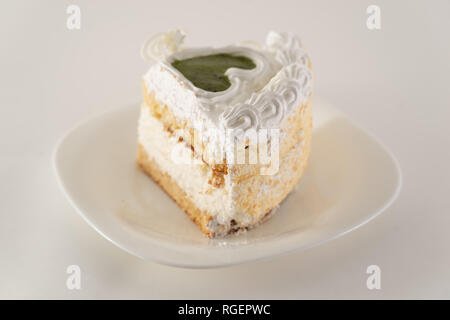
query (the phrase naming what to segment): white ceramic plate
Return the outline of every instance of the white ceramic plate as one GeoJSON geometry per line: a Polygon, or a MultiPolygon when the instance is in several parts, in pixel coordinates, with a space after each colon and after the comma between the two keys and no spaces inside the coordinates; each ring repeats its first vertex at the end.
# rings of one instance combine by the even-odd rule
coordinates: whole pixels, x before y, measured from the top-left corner
{"type": "Polygon", "coordinates": [[[268,258],[312,247],[343,235],[368,222],[388,207],[398,195],[401,184],[401,174],[397,162],[390,152],[372,136],[362,130],[336,109],[322,100],[315,98],[313,102],[314,120],[311,157],[303,178],[295,190],[281,205],[274,217],[257,228],[242,235],[213,240],[207,239],[182,211],[156,184],[137,168],[135,163],[137,122],[139,110],[138,104],[109,112],[83,123],[72,130],[59,142],[54,155],[55,171],[64,193],[81,216],[96,230],[106,238],[121,248],[139,257],[165,264],[183,267],[201,268],[225,266],[268,258]]]}

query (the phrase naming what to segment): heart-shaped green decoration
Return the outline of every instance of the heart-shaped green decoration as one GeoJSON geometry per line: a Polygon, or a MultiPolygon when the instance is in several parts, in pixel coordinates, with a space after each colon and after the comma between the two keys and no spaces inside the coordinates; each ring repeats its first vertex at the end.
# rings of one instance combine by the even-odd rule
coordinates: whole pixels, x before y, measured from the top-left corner
{"type": "Polygon", "coordinates": [[[214,55],[209,55],[180,60],[176,60],[171,64],[197,87],[207,91],[214,92],[223,91],[230,87],[231,83],[225,73],[228,68],[254,69],[256,66],[252,60],[244,56],[235,56],[228,54],[212,54],[214,55]]]}

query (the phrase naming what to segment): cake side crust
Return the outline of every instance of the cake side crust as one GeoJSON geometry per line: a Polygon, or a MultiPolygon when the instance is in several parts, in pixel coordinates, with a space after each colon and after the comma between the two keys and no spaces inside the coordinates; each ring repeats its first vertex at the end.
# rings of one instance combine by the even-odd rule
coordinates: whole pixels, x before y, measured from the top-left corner
{"type": "Polygon", "coordinates": [[[280,150],[279,169],[274,175],[260,175],[253,172],[255,168],[244,165],[235,165],[230,170],[233,183],[233,197],[235,208],[237,212],[245,212],[252,216],[261,216],[271,209],[278,206],[292,191],[301,179],[308,162],[311,147],[312,125],[312,121],[311,98],[307,103],[300,108],[291,117],[287,119],[285,124],[290,130],[286,132],[288,137],[283,139],[280,150]]]}

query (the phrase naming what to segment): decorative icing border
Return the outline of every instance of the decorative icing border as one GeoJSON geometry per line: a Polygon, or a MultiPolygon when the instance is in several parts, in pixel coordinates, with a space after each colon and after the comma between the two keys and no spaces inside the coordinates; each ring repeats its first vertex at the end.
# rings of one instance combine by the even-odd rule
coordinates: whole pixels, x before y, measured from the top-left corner
{"type": "Polygon", "coordinates": [[[155,61],[183,82],[186,87],[194,92],[198,98],[202,110],[211,116],[219,119],[221,126],[225,129],[242,129],[240,130],[267,128],[276,128],[290,111],[296,106],[305,103],[312,91],[312,74],[309,57],[303,49],[300,39],[291,33],[284,33],[270,32],[267,37],[265,46],[260,49],[248,46],[230,46],[222,48],[207,48],[185,49],[181,48],[185,35],[180,29],[157,35],[148,40],[143,46],[142,55],[146,61],[155,61]],[[252,59],[258,67],[248,70],[233,68],[228,69],[226,73],[230,80],[231,85],[227,90],[219,92],[209,92],[196,87],[171,65],[172,60],[221,52],[245,55],[252,59]],[[237,101],[249,96],[244,103],[237,101]]]}

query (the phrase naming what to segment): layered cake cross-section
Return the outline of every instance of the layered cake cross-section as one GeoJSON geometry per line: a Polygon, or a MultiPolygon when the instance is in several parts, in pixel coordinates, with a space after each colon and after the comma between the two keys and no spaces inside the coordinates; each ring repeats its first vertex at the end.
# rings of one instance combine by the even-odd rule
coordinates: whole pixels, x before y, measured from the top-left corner
{"type": "Polygon", "coordinates": [[[181,29],[155,35],[144,44],[142,54],[145,60],[151,63],[150,69],[143,77],[143,101],[138,126],[138,144],[137,163],[186,213],[208,237],[219,237],[253,228],[269,218],[284,198],[292,191],[302,175],[309,157],[312,125],[311,111],[312,73],[310,60],[297,37],[293,34],[269,32],[264,45],[247,42],[223,47],[188,48],[183,46],[185,34],[181,29]]]}

